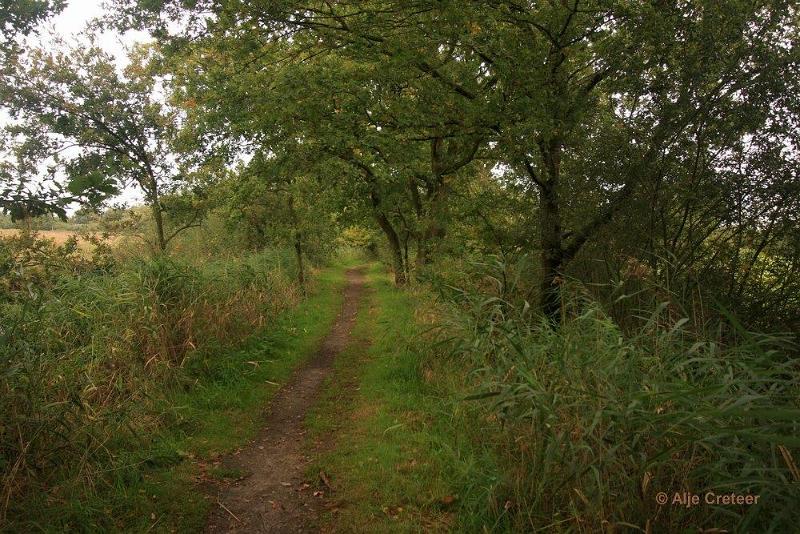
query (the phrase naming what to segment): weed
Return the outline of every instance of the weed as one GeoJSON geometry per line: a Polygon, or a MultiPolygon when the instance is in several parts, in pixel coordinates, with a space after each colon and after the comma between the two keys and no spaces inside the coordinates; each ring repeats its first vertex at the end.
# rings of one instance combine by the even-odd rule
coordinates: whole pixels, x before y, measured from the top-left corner
{"type": "MultiPolygon", "coordinates": [[[[66,248],[61,256],[34,239],[29,243],[4,243],[6,274],[0,306],[0,475],[0,520],[24,529],[115,529],[128,524],[142,508],[154,508],[130,491],[167,495],[182,484],[187,459],[213,457],[248,436],[256,425],[257,409],[273,388],[265,383],[287,375],[300,358],[311,350],[332,315],[333,288],[342,282],[332,275],[323,276],[324,293],[314,298],[320,309],[301,308],[289,320],[278,318],[299,300],[287,254],[274,251],[195,266],[172,259],[135,260],[98,270],[90,260],[74,257],[66,248]],[[269,325],[269,331],[249,343],[250,352],[231,356],[231,350],[269,325]],[[47,265],[36,265],[30,258],[48,258],[47,265]],[[43,511],[35,517],[28,513],[32,505],[43,511]]],[[[175,519],[196,515],[190,508],[175,519]]],[[[189,503],[202,501],[184,491],[189,503]]]]}

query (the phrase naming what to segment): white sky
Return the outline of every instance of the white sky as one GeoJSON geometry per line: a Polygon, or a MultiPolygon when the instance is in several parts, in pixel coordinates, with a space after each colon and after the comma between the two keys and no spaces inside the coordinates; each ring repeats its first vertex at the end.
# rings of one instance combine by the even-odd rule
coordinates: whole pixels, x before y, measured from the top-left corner
{"type": "MultiPolygon", "coordinates": [[[[105,10],[102,6],[103,0],[69,0],[66,9],[60,14],[42,25],[42,30],[39,37],[34,36],[33,41],[39,43],[47,43],[46,33],[48,29],[53,28],[58,35],[67,36],[76,34],[83,30],[89,21],[104,14],[105,10]]],[[[99,36],[98,42],[104,50],[115,55],[123,67],[126,63],[125,47],[148,40],[148,35],[144,32],[129,31],[122,35],[112,32],[105,32],[99,36]]]]}

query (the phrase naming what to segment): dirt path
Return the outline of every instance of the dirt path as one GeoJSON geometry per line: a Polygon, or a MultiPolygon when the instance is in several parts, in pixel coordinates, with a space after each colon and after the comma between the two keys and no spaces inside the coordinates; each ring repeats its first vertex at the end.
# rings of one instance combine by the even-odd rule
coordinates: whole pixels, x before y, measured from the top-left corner
{"type": "Polygon", "coordinates": [[[321,385],[330,372],[334,359],[348,344],[363,291],[363,270],[352,269],[347,272],[348,285],[345,290],[344,303],[333,327],[314,358],[295,373],[292,378],[273,398],[261,434],[249,445],[224,461],[224,467],[244,471],[245,477],[232,485],[221,488],[209,519],[207,532],[259,532],[280,533],[317,532],[316,521],[323,504],[321,493],[325,489],[320,480],[307,480],[306,471],[310,461],[304,449],[305,437],[305,417],[309,409],[316,401],[321,385]]]}

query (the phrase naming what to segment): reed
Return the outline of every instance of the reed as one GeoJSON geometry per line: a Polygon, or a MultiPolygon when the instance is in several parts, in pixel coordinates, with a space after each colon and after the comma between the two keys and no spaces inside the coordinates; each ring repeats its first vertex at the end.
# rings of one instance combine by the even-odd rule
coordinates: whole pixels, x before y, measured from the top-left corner
{"type": "Polygon", "coordinates": [[[109,474],[120,468],[119,449],[137,444],[166,424],[169,415],[156,408],[167,393],[191,388],[201,372],[210,367],[207,362],[267,326],[279,313],[297,302],[301,294],[295,285],[291,256],[280,249],[194,265],[167,257],[118,261],[101,248],[91,257],[69,244],[58,245],[29,236],[0,241],[0,468],[0,525],[23,506],[25,494],[40,491],[57,500],[62,484],[90,493],[111,482],[109,474]]]}
{"type": "Polygon", "coordinates": [[[442,285],[447,304],[440,332],[456,362],[471,369],[470,420],[482,422],[485,443],[493,443],[505,466],[503,482],[492,497],[498,524],[516,531],[547,530],[589,532],[624,527],[651,532],[715,527],[738,531],[790,531],[799,521],[800,480],[795,461],[800,450],[797,347],[789,336],[751,333],[720,309],[721,323],[700,330],[668,300],[638,313],[637,328],[623,330],[586,291],[570,282],[564,285],[563,325],[555,328],[535,316],[523,298],[484,264],[478,270],[484,289],[464,290],[442,285]],[[760,496],[757,504],[743,505],[704,502],[706,493],[760,496]],[[687,492],[699,495],[701,503],[693,507],[671,502],[687,492]],[[663,506],[656,501],[659,491],[668,494],[669,502],[663,506]]]}

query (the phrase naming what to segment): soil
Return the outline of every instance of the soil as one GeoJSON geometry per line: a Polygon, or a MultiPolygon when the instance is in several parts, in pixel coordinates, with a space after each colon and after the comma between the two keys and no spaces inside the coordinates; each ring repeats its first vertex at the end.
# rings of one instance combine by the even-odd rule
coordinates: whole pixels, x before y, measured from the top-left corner
{"type": "Polygon", "coordinates": [[[281,388],[270,403],[264,424],[257,438],[247,446],[223,461],[223,467],[247,474],[242,479],[218,490],[206,530],[211,533],[228,532],[246,533],[262,532],[277,533],[318,532],[317,519],[324,506],[329,482],[324,472],[309,479],[310,451],[306,450],[305,425],[306,414],[318,398],[322,384],[331,372],[334,359],[348,345],[364,289],[363,270],[356,268],[348,271],[343,305],[332,329],[313,358],[296,372],[286,385],[281,388]]]}

